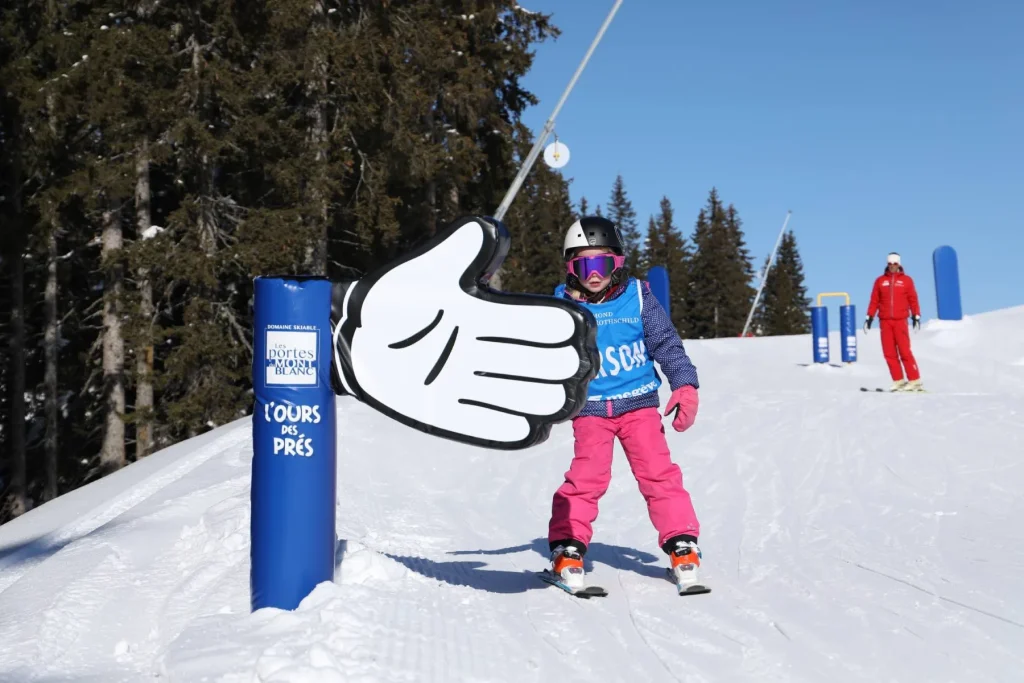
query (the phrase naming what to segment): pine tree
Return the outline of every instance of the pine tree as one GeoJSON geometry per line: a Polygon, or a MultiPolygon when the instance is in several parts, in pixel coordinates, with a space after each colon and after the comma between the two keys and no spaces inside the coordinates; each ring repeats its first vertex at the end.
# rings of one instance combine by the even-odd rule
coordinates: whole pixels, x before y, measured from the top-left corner
{"type": "MultiPolygon", "coordinates": [[[[432,236],[438,227],[461,215],[492,213],[511,182],[530,139],[520,117],[537,99],[522,86],[537,42],[558,34],[548,15],[524,11],[512,0],[468,4],[450,1],[326,3],[282,0],[227,4],[209,0],[173,3],[98,1],[90,3],[34,2],[0,16],[0,262],[0,521],[147,453],[247,414],[251,409],[251,301],[253,276],[269,273],[325,272],[334,279],[357,277],[432,236]]],[[[506,219],[514,233],[517,289],[547,293],[563,277],[559,246],[572,215],[567,184],[559,175],[538,166],[506,219]]]]}
{"type": "Polygon", "coordinates": [[[585,196],[581,196],[579,203],[579,209],[576,213],[575,218],[580,218],[589,215],[589,205],[588,201],[585,196]]]}
{"type": "Polygon", "coordinates": [[[695,338],[710,338],[737,335],[741,332],[756,292],[750,283],[754,275],[748,251],[745,246],[740,218],[734,206],[724,207],[715,188],[710,191],[706,206],[700,210],[692,237],[694,252],[692,261],[690,286],[686,297],[690,335],[695,338]]]}
{"type": "Polygon", "coordinates": [[[36,101],[25,96],[34,84],[31,61],[24,56],[46,31],[43,25],[42,8],[37,4],[29,4],[11,11],[0,12],[0,220],[4,226],[0,233],[0,253],[5,277],[0,286],[6,293],[3,318],[0,322],[4,327],[4,362],[3,386],[7,421],[0,430],[3,436],[3,458],[0,462],[0,523],[11,517],[23,514],[33,507],[29,449],[30,425],[25,424],[34,414],[32,401],[26,400],[26,392],[29,388],[32,355],[28,342],[32,333],[30,317],[32,310],[32,269],[27,265],[32,249],[31,231],[37,219],[30,198],[37,184],[32,178],[37,166],[28,160],[32,150],[31,130],[34,122],[32,108],[36,101]]]}
{"type": "Polygon", "coordinates": [[[729,335],[740,335],[757,291],[752,283],[756,275],[749,250],[746,245],[742,228],[742,222],[735,207],[731,204],[726,208],[726,225],[729,240],[727,253],[729,258],[730,288],[724,314],[720,319],[720,323],[729,335]]]}
{"type": "Polygon", "coordinates": [[[756,318],[760,333],[764,335],[792,335],[809,333],[811,328],[808,308],[811,302],[807,295],[802,262],[794,234],[790,230],[782,238],[775,263],[769,271],[765,283],[756,318]]]}
{"type": "Polygon", "coordinates": [[[135,457],[142,457],[151,449],[154,396],[152,331],[153,287],[148,269],[135,263],[136,242],[141,240],[152,224],[152,172],[170,157],[171,131],[178,118],[176,91],[182,72],[179,67],[194,54],[176,57],[168,50],[177,17],[161,13],[151,16],[153,8],[143,3],[127,12],[116,2],[100,2],[92,7],[93,15],[68,15],[68,31],[84,40],[84,55],[66,69],[70,72],[67,86],[53,96],[58,108],[56,129],[88,126],[94,133],[81,143],[65,141],[76,153],[74,165],[54,187],[55,206],[79,201],[81,213],[69,222],[100,236],[100,249],[90,254],[102,286],[102,353],[99,360],[91,353],[88,362],[102,364],[101,407],[104,417],[103,439],[97,465],[89,476],[100,476],[131,461],[129,445],[136,441],[135,457]],[[59,114],[73,105],[79,110],[75,115],[59,114]]]}
{"type": "Polygon", "coordinates": [[[646,273],[653,267],[659,265],[665,267],[669,280],[669,294],[670,302],[669,311],[673,324],[682,337],[688,336],[687,293],[689,288],[692,253],[686,240],[674,223],[674,210],[668,197],[663,197],[660,202],[660,211],[657,217],[652,216],[649,221],[648,234],[646,245],[640,265],[642,272],[646,273]]]}
{"type": "Polygon", "coordinates": [[[642,255],[642,244],[635,211],[632,204],[627,195],[622,176],[618,175],[613,185],[607,209],[607,218],[618,226],[623,242],[624,250],[626,254],[626,266],[631,274],[642,278],[643,274],[640,270],[640,263],[642,255]]]}

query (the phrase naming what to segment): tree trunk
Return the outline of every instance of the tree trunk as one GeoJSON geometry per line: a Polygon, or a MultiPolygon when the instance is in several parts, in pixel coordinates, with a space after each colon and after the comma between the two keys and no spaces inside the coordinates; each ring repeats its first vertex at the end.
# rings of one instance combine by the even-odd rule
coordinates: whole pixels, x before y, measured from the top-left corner
{"type": "Polygon", "coordinates": [[[460,195],[458,187],[453,184],[449,191],[449,195],[450,209],[444,217],[446,223],[461,215],[460,206],[460,195]]]}
{"type": "MultiPolygon", "coordinates": [[[[438,207],[438,173],[431,175],[426,185],[426,214],[425,219],[427,223],[426,228],[430,237],[435,235],[440,222],[441,211],[438,207]]],[[[440,100],[436,99],[432,108],[427,111],[422,120],[427,134],[431,136],[431,144],[440,145],[435,127],[435,109],[440,110],[440,100]]]]}
{"type": "MultiPolygon", "coordinates": [[[[318,45],[313,56],[313,82],[311,88],[312,106],[309,139],[314,153],[315,175],[311,184],[311,203],[316,211],[314,235],[306,249],[304,266],[308,273],[314,275],[325,275],[327,271],[328,249],[328,226],[327,167],[328,115],[326,98],[328,90],[327,59],[318,45]]],[[[311,33],[313,37],[325,29],[325,18],[322,4],[314,1],[311,33]]],[[[314,46],[318,44],[314,39],[314,46]]]]}
{"type": "Polygon", "coordinates": [[[122,468],[125,463],[125,425],[123,419],[125,411],[124,370],[124,343],[121,324],[122,310],[122,276],[120,263],[123,240],[119,211],[109,208],[103,212],[102,255],[104,271],[102,363],[103,367],[106,420],[106,426],[100,458],[100,468],[104,474],[122,468]]]}
{"type": "MultiPolygon", "coordinates": [[[[151,452],[153,443],[153,428],[152,415],[154,404],[154,394],[152,378],[154,350],[152,342],[152,324],[154,313],[152,290],[148,269],[140,268],[137,274],[140,304],[139,314],[142,324],[139,347],[136,353],[136,398],[135,402],[136,424],[136,445],[135,460],[142,459],[151,452]]],[[[144,139],[141,144],[136,167],[137,178],[135,200],[137,226],[139,238],[145,240],[144,234],[151,226],[151,195],[148,144],[144,139]]]]}
{"type": "MultiPolygon", "coordinates": [[[[217,253],[217,232],[218,228],[216,218],[213,209],[215,186],[214,177],[214,169],[211,164],[208,154],[203,153],[201,157],[201,164],[202,184],[200,188],[200,194],[198,198],[199,208],[197,219],[197,226],[200,248],[208,259],[213,259],[217,253]]],[[[211,271],[215,268],[212,264],[211,271]]]]}
{"type": "Polygon", "coordinates": [[[10,425],[9,456],[12,462],[12,475],[9,497],[10,512],[12,517],[16,517],[28,511],[31,507],[27,491],[26,435],[25,426],[26,342],[24,288],[24,252],[26,245],[25,234],[27,230],[23,223],[20,191],[21,181],[19,160],[14,160],[14,188],[12,206],[17,222],[17,232],[12,251],[10,337],[11,380],[10,389],[10,425]]]}
{"type": "MultiPolygon", "coordinates": [[[[58,459],[59,393],[58,370],[59,355],[58,282],[58,235],[59,229],[57,212],[49,206],[49,232],[47,236],[47,277],[44,296],[45,310],[45,329],[44,333],[45,363],[44,383],[45,387],[45,484],[42,498],[45,502],[58,496],[58,459]]],[[[55,94],[51,91],[47,97],[50,130],[56,140],[57,131],[55,94]]],[[[48,7],[52,17],[55,10],[52,0],[48,7]]]]}
{"type": "Polygon", "coordinates": [[[45,408],[46,425],[45,430],[45,484],[42,499],[46,501],[56,498],[58,494],[58,422],[59,400],[58,369],[58,281],[57,276],[58,254],[57,231],[56,221],[52,221],[47,239],[47,277],[44,296],[46,321],[44,336],[45,358],[45,373],[44,377],[46,401],[45,408]]]}

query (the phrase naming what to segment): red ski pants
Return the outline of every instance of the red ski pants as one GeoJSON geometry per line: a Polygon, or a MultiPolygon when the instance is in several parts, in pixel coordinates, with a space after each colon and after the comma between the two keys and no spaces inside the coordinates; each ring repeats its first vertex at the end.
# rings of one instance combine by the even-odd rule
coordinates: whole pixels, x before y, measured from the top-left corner
{"type": "Polygon", "coordinates": [[[896,381],[904,378],[904,369],[905,367],[907,380],[914,381],[920,377],[917,364],[911,350],[909,327],[906,319],[890,320],[882,319],[880,323],[880,329],[883,354],[888,366],[892,379],[896,381]]]}
{"type": "Polygon", "coordinates": [[[592,536],[592,525],[598,515],[598,502],[610,486],[614,439],[618,437],[648,509],[650,520],[657,531],[659,547],[674,536],[684,534],[699,537],[699,525],[689,494],[684,487],[680,468],[672,461],[660,415],[656,408],[642,408],[611,418],[595,416],[578,417],[573,422],[575,441],[574,456],[564,482],[554,494],[549,529],[549,541],[573,539],[589,546],[592,536]]]}

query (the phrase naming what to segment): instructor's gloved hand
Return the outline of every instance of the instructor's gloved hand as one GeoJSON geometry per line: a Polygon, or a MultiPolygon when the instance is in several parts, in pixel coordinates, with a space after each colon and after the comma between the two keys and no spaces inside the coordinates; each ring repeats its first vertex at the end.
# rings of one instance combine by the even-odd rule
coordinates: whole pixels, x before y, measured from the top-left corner
{"type": "Polygon", "coordinates": [[[664,413],[666,417],[673,409],[678,409],[673,419],[672,426],[678,432],[683,432],[690,428],[694,423],[698,409],[699,400],[697,389],[690,385],[686,385],[676,389],[672,394],[664,413]]]}
{"type": "Polygon", "coordinates": [[[863,328],[865,335],[872,326],[873,319],[871,316],[866,316],[863,328]]]}
{"type": "Polygon", "coordinates": [[[913,317],[913,327],[915,331],[919,331],[920,329],[920,315],[916,315],[914,316],[913,317]]]}
{"type": "Polygon", "coordinates": [[[337,393],[349,394],[398,421],[420,430],[459,441],[492,448],[513,449],[536,444],[546,437],[552,424],[576,415],[585,403],[588,382],[597,372],[596,324],[592,315],[576,304],[555,297],[496,292],[485,285],[506,256],[511,238],[501,222],[474,216],[458,220],[421,247],[353,283],[335,283],[331,316],[334,327],[333,382],[337,393]]]}

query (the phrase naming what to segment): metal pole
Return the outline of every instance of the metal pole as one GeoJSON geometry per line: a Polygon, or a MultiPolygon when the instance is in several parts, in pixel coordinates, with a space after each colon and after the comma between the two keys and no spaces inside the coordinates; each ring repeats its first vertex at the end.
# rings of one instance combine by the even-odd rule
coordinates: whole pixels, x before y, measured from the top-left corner
{"type": "Polygon", "coordinates": [[[746,336],[765,284],[767,276],[780,244],[791,214],[791,209],[787,214],[770,257],[762,273],[761,280],[756,296],[745,323],[741,336],[746,336]]]}
{"type": "Polygon", "coordinates": [[[553,129],[556,117],[593,53],[623,1],[617,0],[609,13],[557,104],[513,182],[494,214],[494,218],[502,220],[540,152],[547,138],[553,129]]]}

